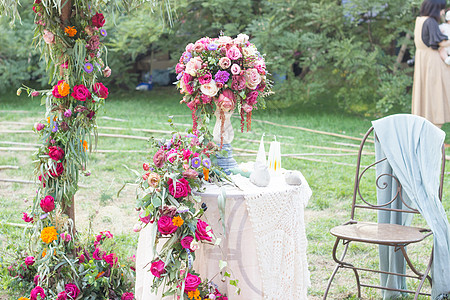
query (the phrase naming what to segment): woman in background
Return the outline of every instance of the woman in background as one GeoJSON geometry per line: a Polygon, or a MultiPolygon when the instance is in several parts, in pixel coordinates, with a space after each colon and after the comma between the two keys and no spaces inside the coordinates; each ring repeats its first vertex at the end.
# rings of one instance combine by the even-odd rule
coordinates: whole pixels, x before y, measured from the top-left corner
{"type": "Polygon", "coordinates": [[[450,42],[447,36],[442,33],[439,28],[440,19],[444,12],[446,5],[446,0],[424,0],[421,6],[420,12],[420,16],[416,18],[414,34],[414,40],[416,48],[415,56],[414,77],[412,96],[412,114],[422,116],[440,128],[443,123],[450,122],[450,67],[441,58],[439,51],[440,48],[450,46],[450,42]]]}

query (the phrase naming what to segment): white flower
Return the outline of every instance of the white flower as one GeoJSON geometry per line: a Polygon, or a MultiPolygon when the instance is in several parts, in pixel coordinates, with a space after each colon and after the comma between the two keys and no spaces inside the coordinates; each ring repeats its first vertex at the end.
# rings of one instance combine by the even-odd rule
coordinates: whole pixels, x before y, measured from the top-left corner
{"type": "Polygon", "coordinates": [[[200,89],[202,93],[210,97],[215,97],[219,89],[217,86],[215,81],[213,80],[212,79],[209,83],[201,85],[200,89]]]}

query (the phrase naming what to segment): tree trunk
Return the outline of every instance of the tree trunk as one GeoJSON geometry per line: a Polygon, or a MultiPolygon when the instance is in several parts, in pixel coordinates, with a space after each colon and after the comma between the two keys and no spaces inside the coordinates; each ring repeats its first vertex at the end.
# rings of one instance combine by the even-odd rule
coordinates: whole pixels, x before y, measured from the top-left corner
{"type": "MultiPolygon", "coordinates": [[[[66,26],[70,24],[70,17],[72,13],[72,1],[70,0],[61,0],[63,5],[61,8],[61,14],[60,18],[61,22],[61,26],[66,26]]],[[[71,220],[72,218],[73,224],[73,229],[74,233],[76,231],[75,222],[75,200],[74,196],[73,196],[70,202],[71,202],[69,206],[68,203],[64,203],[63,206],[63,212],[68,215],[71,220]]]]}

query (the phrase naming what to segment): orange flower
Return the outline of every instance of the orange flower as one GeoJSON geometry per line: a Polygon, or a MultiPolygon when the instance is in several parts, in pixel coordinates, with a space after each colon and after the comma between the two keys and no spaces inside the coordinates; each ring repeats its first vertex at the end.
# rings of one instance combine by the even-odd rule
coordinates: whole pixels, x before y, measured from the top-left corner
{"type": "Polygon", "coordinates": [[[30,299],[25,297],[21,297],[17,300],[30,300],[30,299]]]}
{"type": "Polygon", "coordinates": [[[50,226],[52,227],[45,227],[41,232],[41,236],[40,236],[43,242],[48,244],[55,240],[57,240],[57,236],[58,236],[57,232],[54,226],[50,226]]]}
{"type": "Polygon", "coordinates": [[[85,152],[86,151],[88,150],[88,144],[86,140],[82,141],[83,140],[80,140],[80,144],[81,142],[85,152]]]}
{"type": "Polygon", "coordinates": [[[149,174],[147,181],[150,187],[157,188],[159,184],[160,180],[160,175],[156,173],[153,172],[149,174]]]}
{"type": "Polygon", "coordinates": [[[103,271],[99,273],[98,273],[96,277],[94,278],[96,279],[100,278],[105,272],[103,271]]]}
{"type": "Polygon", "coordinates": [[[64,81],[63,81],[57,86],[58,92],[62,97],[63,97],[67,96],[70,92],[70,88],[69,84],[68,84],[64,81]]]}
{"type": "Polygon", "coordinates": [[[203,172],[204,178],[205,181],[209,181],[209,170],[207,168],[203,168],[203,172]]]}
{"type": "Polygon", "coordinates": [[[42,257],[45,257],[47,253],[46,250],[43,250],[42,255],[42,257]]]}
{"type": "Polygon", "coordinates": [[[179,227],[183,225],[184,221],[180,216],[177,216],[173,218],[172,221],[173,225],[179,227]]]}
{"type": "Polygon", "coordinates": [[[75,26],[67,26],[64,30],[65,33],[70,37],[72,37],[76,35],[77,31],[74,27],[75,26]]]}

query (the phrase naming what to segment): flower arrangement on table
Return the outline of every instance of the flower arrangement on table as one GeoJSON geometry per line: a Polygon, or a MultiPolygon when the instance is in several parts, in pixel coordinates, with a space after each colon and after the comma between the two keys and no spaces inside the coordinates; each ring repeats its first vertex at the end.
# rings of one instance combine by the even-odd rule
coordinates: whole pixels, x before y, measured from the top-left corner
{"type": "Polygon", "coordinates": [[[264,96],[271,94],[271,83],[267,77],[266,66],[264,58],[258,51],[254,44],[250,43],[248,35],[240,34],[235,38],[224,36],[213,38],[205,37],[187,45],[176,66],[177,80],[177,86],[184,95],[182,102],[187,104],[192,113],[194,133],[200,117],[209,119],[214,112],[214,102],[218,110],[222,123],[222,132],[223,128],[224,113],[232,111],[237,107],[239,113],[241,117],[241,132],[246,122],[248,132],[251,127],[251,118],[253,109],[260,107],[265,108],[264,96]]]}
{"type": "MultiPolygon", "coordinates": [[[[200,275],[195,272],[193,265],[195,258],[195,251],[205,243],[214,245],[216,238],[210,226],[201,218],[206,208],[199,195],[194,195],[194,190],[200,190],[203,183],[220,179],[224,174],[212,164],[211,157],[213,160],[218,149],[207,134],[200,131],[195,134],[175,133],[170,140],[153,140],[154,153],[150,161],[143,164],[143,174],[138,174],[139,193],[136,207],[141,211],[139,216],[141,223],[136,231],[150,223],[156,232],[156,236],[152,246],[155,254],[150,270],[154,277],[152,290],[156,291],[163,284],[165,288],[164,296],[173,295],[181,296],[196,300],[207,299],[224,300],[228,298],[219,292],[216,285],[210,281],[201,279],[200,275]],[[166,240],[158,252],[156,245],[163,240],[166,240]]],[[[230,277],[230,273],[223,271],[222,276],[230,277]]],[[[237,285],[237,280],[229,280],[230,284],[237,285]]]]}

